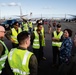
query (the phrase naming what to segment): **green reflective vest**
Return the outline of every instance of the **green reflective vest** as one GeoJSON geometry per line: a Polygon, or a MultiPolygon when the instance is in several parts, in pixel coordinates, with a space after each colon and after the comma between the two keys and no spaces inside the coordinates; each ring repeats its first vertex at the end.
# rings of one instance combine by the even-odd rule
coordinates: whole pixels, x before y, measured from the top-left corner
{"type": "Polygon", "coordinates": [[[14,29],[16,28],[13,28],[11,29],[12,33],[11,38],[16,42],[14,43],[18,44],[17,37],[17,35],[23,30],[20,28],[18,28],[18,32],[14,29]]]}
{"type": "Polygon", "coordinates": [[[23,27],[23,31],[29,31],[28,25],[29,24],[25,23],[22,22],[23,27]]]}
{"type": "MultiPolygon", "coordinates": [[[[44,33],[44,28],[43,26],[41,31],[42,35],[42,46],[45,46],[45,42],[44,33]]],[[[37,29],[37,27],[34,27],[35,32],[37,29]]]]}
{"type": "Polygon", "coordinates": [[[34,31],[35,39],[34,37],[33,46],[34,49],[39,49],[40,47],[39,40],[39,36],[37,32],[38,31],[34,31]]]}
{"type": "Polygon", "coordinates": [[[32,28],[33,28],[33,26],[32,22],[28,22],[29,27],[32,28]]]}
{"type": "Polygon", "coordinates": [[[2,44],[5,48],[5,54],[0,57],[0,75],[2,71],[2,70],[4,67],[6,59],[8,54],[8,50],[5,44],[3,44],[5,43],[0,40],[0,44],[1,42],[2,44]]]}
{"type": "MultiPolygon", "coordinates": [[[[57,36],[57,32],[55,31],[52,33],[54,34],[54,38],[60,39],[63,34],[62,30],[57,36]]],[[[61,46],[62,42],[53,42],[52,40],[52,46],[62,47],[61,46]]]]}
{"type": "Polygon", "coordinates": [[[43,26],[41,31],[42,35],[42,46],[45,46],[45,39],[44,34],[45,36],[44,32],[44,28],[43,26]]]}
{"type": "Polygon", "coordinates": [[[28,51],[29,50],[23,50],[15,48],[11,49],[11,50],[8,55],[8,61],[11,68],[14,74],[15,75],[29,75],[30,74],[29,63],[30,58],[33,53],[28,51]]]}

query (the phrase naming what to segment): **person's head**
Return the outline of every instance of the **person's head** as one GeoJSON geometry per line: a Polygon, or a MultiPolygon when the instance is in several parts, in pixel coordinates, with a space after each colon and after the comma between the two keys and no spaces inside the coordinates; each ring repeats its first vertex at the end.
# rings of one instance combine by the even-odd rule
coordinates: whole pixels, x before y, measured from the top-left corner
{"type": "Polygon", "coordinates": [[[60,32],[61,30],[61,25],[59,24],[57,24],[57,32],[60,32]]]}
{"type": "Polygon", "coordinates": [[[42,27],[42,23],[38,23],[37,28],[38,29],[41,31],[43,26],[42,27]]]}
{"type": "Polygon", "coordinates": [[[29,22],[31,22],[31,19],[29,19],[29,22]]]}
{"type": "Polygon", "coordinates": [[[5,28],[2,26],[0,26],[0,38],[4,38],[5,34],[5,28]]]}
{"type": "Polygon", "coordinates": [[[15,23],[14,21],[13,27],[16,29],[18,29],[19,25],[20,24],[16,21],[15,23]]]}
{"type": "Polygon", "coordinates": [[[24,32],[19,33],[17,37],[17,39],[19,43],[19,45],[22,45],[20,46],[25,45],[25,47],[29,47],[30,43],[30,34],[26,31],[22,31],[24,32]]]}
{"type": "Polygon", "coordinates": [[[25,19],[22,20],[24,21],[22,22],[27,23],[27,20],[25,19]]]}
{"type": "Polygon", "coordinates": [[[64,32],[64,36],[65,38],[73,36],[72,35],[72,30],[68,29],[64,29],[63,34],[64,32]]]}

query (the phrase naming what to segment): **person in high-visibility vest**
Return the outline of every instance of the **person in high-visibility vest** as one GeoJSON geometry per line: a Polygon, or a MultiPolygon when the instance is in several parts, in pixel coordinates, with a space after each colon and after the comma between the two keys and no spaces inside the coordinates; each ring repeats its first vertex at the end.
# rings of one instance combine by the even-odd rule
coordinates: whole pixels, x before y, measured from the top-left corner
{"type": "Polygon", "coordinates": [[[22,32],[22,30],[20,26],[19,28],[19,23],[17,22],[16,21],[13,25],[13,29],[12,27],[10,31],[6,33],[6,37],[12,42],[13,49],[15,47],[18,47],[17,35],[21,32],[22,32]]]}
{"type": "MultiPolygon", "coordinates": [[[[42,46],[45,46],[45,31],[42,23],[38,23],[38,25],[41,24],[42,26],[41,32],[43,37],[42,43],[43,41],[42,46]]],[[[34,26],[34,31],[38,30],[37,29],[37,25],[35,28],[34,26]]]]}
{"type": "Polygon", "coordinates": [[[28,49],[27,49],[30,45],[30,34],[26,31],[22,31],[24,32],[19,33],[17,37],[19,44],[20,45],[16,48],[12,48],[9,53],[8,56],[8,60],[9,66],[10,66],[12,71],[14,74],[15,75],[37,75],[37,73],[38,65],[37,60],[35,56],[32,52],[28,51],[28,49]]]}
{"type": "Polygon", "coordinates": [[[5,68],[4,70],[5,66],[5,62],[8,55],[8,51],[9,52],[7,47],[3,41],[3,39],[5,35],[5,30],[3,26],[0,26],[0,75],[6,75],[5,72],[5,68]]]}
{"type": "Polygon", "coordinates": [[[29,31],[27,20],[23,20],[22,25],[23,32],[24,31],[29,31]]]}
{"type": "Polygon", "coordinates": [[[33,22],[32,24],[31,20],[30,18],[28,24],[29,30],[30,34],[33,30],[33,22]]]}
{"type": "Polygon", "coordinates": [[[61,26],[62,25],[58,24],[56,29],[57,30],[53,31],[52,36],[52,44],[53,56],[53,66],[56,66],[57,64],[57,59],[58,59],[58,65],[60,62],[60,51],[59,51],[62,43],[63,37],[63,31],[61,31],[61,26]],[[58,58],[57,58],[57,57],[58,57],[58,58]]]}
{"type": "Polygon", "coordinates": [[[43,46],[44,48],[45,44],[44,33],[42,31],[42,27],[43,27],[41,23],[38,23],[37,28],[35,31],[33,31],[31,38],[31,43],[33,50],[33,51],[37,58],[37,59],[39,63],[41,59],[44,59],[43,46]]]}

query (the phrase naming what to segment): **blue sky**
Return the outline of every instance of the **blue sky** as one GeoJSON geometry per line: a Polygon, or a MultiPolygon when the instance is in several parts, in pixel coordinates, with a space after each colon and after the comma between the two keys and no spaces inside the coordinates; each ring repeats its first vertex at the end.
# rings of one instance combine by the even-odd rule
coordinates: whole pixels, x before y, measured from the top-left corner
{"type": "Polygon", "coordinates": [[[57,16],[61,15],[60,16],[67,14],[71,14],[76,15],[76,8],[75,10],[76,4],[76,0],[0,0],[0,15],[1,17],[5,16],[14,15],[20,15],[20,10],[19,6],[6,6],[8,5],[6,4],[12,3],[21,4],[22,12],[24,14],[28,14],[29,15],[31,11],[32,13],[32,15],[41,15],[42,13],[43,17],[45,13],[46,15],[46,16],[50,15],[53,16],[59,15],[57,16]],[[1,4],[5,3],[6,5],[4,6],[1,4]]]}

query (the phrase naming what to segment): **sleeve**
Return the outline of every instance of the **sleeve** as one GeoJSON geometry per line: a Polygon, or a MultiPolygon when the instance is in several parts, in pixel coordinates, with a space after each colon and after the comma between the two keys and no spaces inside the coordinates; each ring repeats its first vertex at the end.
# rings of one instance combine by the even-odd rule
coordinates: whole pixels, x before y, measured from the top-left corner
{"type": "Polygon", "coordinates": [[[64,38],[63,39],[63,35],[62,34],[60,41],[61,42],[62,42],[64,38]]]}
{"type": "Polygon", "coordinates": [[[5,62],[5,69],[4,67],[5,71],[4,69],[5,75],[14,75],[14,74],[10,67],[8,60],[8,57],[5,62]]]}
{"type": "Polygon", "coordinates": [[[31,45],[33,45],[33,41],[35,37],[34,33],[32,33],[31,38],[31,45]]]}
{"type": "Polygon", "coordinates": [[[65,53],[67,58],[69,58],[70,54],[71,54],[72,46],[73,45],[71,41],[67,40],[65,48],[65,53]]]}
{"type": "Polygon", "coordinates": [[[54,37],[53,31],[52,33],[52,37],[54,37]]]}
{"type": "Polygon", "coordinates": [[[6,38],[10,40],[12,33],[11,29],[10,31],[7,31],[6,35],[5,33],[6,38]]]}
{"type": "Polygon", "coordinates": [[[4,48],[3,46],[0,42],[0,57],[4,52],[4,50],[3,52],[4,48]]]}
{"type": "Polygon", "coordinates": [[[29,65],[30,71],[30,75],[37,75],[38,67],[38,63],[36,58],[34,54],[33,54],[30,59],[29,65]]]}

